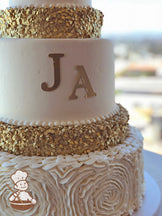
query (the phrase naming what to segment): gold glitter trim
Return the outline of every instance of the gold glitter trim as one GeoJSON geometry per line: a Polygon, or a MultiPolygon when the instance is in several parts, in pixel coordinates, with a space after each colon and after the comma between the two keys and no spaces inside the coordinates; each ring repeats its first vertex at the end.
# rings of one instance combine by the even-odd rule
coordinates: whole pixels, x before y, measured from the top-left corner
{"type": "Polygon", "coordinates": [[[103,24],[103,13],[100,11],[90,7],[55,7],[57,6],[49,7],[39,7],[29,6],[31,7],[19,8],[11,8],[4,10],[0,10],[0,27],[1,37],[6,38],[95,38],[100,37],[101,33],[101,28],[103,24]]]}
{"type": "Polygon", "coordinates": [[[119,105],[119,112],[111,117],[96,121],[90,124],[69,125],[63,126],[62,125],[49,127],[50,126],[17,126],[1,122],[0,123],[0,150],[15,154],[15,155],[38,156],[50,156],[65,155],[84,154],[95,151],[107,150],[109,146],[113,146],[118,144],[125,140],[128,134],[129,128],[128,122],[129,116],[127,110],[120,105],[119,105]]]}

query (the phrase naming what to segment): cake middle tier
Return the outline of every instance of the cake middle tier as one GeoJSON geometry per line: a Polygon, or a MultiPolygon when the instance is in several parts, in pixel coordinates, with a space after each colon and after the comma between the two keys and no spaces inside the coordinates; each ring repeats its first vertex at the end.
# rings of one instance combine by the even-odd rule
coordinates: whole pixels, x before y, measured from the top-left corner
{"type": "Polygon", "coordinates": [[[7,122],[12,122],[16,121],[20,124],[32,124],[43,125],[46,123],[58,121],[66,121],[84,120],[112,113],[115,107],[115,97],[113,55],[112,45],[109,40],[105,39],[0,39],[0,89],[0,120],[7,122]]]}

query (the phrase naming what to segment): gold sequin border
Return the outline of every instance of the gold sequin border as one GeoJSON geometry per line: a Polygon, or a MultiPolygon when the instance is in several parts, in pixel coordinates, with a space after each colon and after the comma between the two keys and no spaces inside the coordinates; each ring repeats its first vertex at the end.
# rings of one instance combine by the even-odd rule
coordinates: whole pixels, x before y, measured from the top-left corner
{"type": "Polygon", "coordinates": [[[17,126],[1,122],[0,123],[0,150],[15,154],[15,155],[38,156],[51,156],[64,155],[85,154],[91,152],[98,151],[107,150],[109,146],[113,146],[119,144],[126,139],[129,129],[128,121],[129,117],[127,110],[120,105],[119,106],[119,112],[108,118],[103,119],[97,121],[90,124],[83,124],[59,126],[17,126]]]}
{"type": "Polygon", "coordinates": [[[101,28],[103,24],[103,13],[96,9],[89,7],[55,7],[57,6],[49,7],[38,7],[31,6],[23,8],[9,8],[4,10],[0,10],[0,32],[2,38],[96,38],[100,37],[101,33],[101,28]]]}

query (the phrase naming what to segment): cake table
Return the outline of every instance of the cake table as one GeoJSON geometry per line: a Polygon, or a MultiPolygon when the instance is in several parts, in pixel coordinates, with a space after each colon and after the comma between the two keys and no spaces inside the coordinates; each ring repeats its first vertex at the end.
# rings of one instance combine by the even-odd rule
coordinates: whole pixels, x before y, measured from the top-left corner
{"type": "Polygon", "coordinates": [[[158,186],[154,179],[146,172],[145,173],[145,183],[146,187],[145,196],[144,198],[142,207],[133,215],[135,216],[160,216],[159,210],[161,197],[160,191],[158,186]]]}

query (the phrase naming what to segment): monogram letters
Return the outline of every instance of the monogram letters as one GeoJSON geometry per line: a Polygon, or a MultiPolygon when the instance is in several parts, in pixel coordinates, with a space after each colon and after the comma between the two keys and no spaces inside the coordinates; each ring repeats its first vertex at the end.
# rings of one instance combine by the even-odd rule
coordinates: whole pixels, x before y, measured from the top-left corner
{"type": "Polygon", "coordinates": [[[63,55],[65,54],[49,54],[49,57],[53,59],[54,71],[54,83],[52,87],[48,87],[48,84],[45,82],[41,84],[41,87],[43,91],[52,91],[56,89],[57,89],[60,84],[60,58],[65,56],[63,55]]]}
{"type": "Polygon", "coordinates": [[[80,88],[84,88],[86,92],[86,93],[85,97],[89,97],[88,98],[96,96],[96,94],[93,89],[90,82],[86,72],[83,66],[76,66],[76,68],[78,72],[78,79],[75,86],[74,87],[72,94],[69,98],[71,100],[77,99],[78,98],[76,94],[76,90],[80,88]]]}
{"type": "MultiPolygon", "coordinates": [[[[85,69],[84,66],[80,65],[76,66],[76,68],[78,75],[77,81],[73,89],[72,93],[69,97],[70,100],[74,100],[78,98],[77,94],[76,96],[76,91],[81,88],[85,90],[86,94],[85,97],[89,98],[92,97],[96,96],[96,94],[93,89],[87,74],[85,69]]],[[[63,56],[64,58],[64,54],[49,54],[49,57],[53,59],[54,73],[54,83],[52,87],[49,87],[47,83],[45,82],[44,81],[41,85],[41,89],[44,91],[48,91],[48,92],[56,90],[59,87],[60,83],[60,60],[63,56]]]]}

